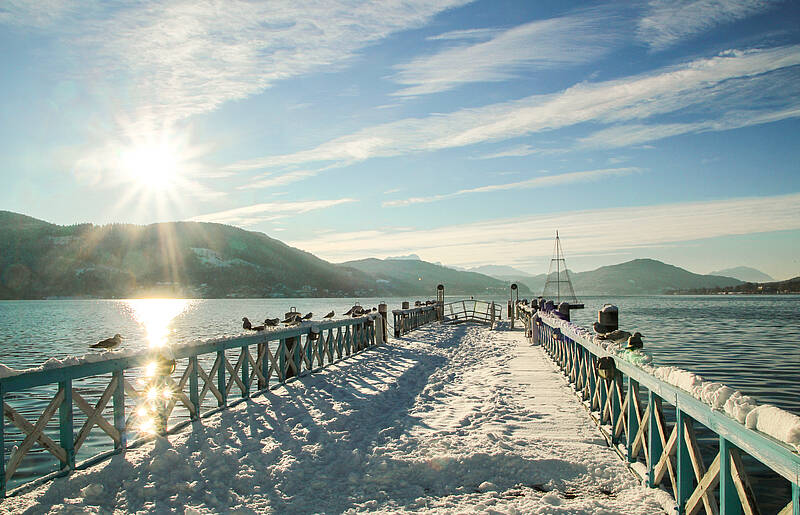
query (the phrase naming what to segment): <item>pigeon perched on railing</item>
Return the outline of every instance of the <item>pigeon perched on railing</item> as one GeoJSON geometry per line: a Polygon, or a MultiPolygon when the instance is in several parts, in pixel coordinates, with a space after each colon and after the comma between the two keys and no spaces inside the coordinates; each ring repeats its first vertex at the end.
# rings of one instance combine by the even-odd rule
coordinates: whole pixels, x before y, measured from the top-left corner
{"type": "Polygon", "coordinates": [[[296,324],[300,322],[301,317],[300,313],[296,312],[292,313],[285,318],[282,322],[283,323],[287,325],[292,325],[296,324]]]}
{"type": "Polygon", "coordinates": [[[90,346],[92,348],[105,348],[109,349],[118,346],[123,338],[120,334],[116,333],[113,337],[105,339],[97,343],[90,346]]]}
{"type": "Polygon", "coordinates": [[[280,318],[275,318],[271,319],[265,319],[264,324],[265,326],[270,327],[277,326],[280,321],[280,318]]]}
{"type": "Polygon", "coordinates": [[[311,312],[309,312],[300,319],[303,320],[309,320],[313,317],[313,313],[311,312]]]}
{"type": "Polygon", "coordinates": [[[344,313],[345,316],[349,316],[353,314],[357,309],[361,309],[359,305],[354,305],[351,309],[344,313]]]}
{"type": "Polygon", "coordinates": [[[265,325],[256,326],[252,326],[252,324],[247,317],[243,317],[243,329],[247,330],[256,331],[262,331],[265,329],[265,325]]]}
{"type": "Polygon", "coordinates": [[[331,311],[322,318],[327,319],[328,319],[332,318],[335,314],[333,310],[331,311]]]}

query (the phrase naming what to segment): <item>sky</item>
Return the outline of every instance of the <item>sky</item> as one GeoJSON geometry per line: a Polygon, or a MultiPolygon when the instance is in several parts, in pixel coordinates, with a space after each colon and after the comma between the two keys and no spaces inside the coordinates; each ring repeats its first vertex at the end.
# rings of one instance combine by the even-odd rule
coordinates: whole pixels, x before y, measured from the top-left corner
{"type": "Polygon", "coordinates": [[[457,266],[509,265],[533,274],[547,271],[557,229],[570,267],[578,272],[647,256],[703,273],[735,266],[754,266],[779,280],[800,275],[800,3],[792,1],[730,0],[591,2],[478,0],[284,1],[67,2],[63,0],[3,1],[0,7],[0,207],[59,224],[124,222],[142,224],[178,220],[220,222],[263,233],[331,261],[416,254],[428,261],[457,266]]]}

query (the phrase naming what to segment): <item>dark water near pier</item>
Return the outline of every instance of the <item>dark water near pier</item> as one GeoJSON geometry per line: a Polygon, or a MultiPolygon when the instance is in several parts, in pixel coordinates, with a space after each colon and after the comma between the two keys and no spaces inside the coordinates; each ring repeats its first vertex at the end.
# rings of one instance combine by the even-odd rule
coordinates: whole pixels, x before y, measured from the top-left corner
{"type": "MultiPolygon", "coordinates": [[[[638,330],[644,334],[645,349],[654,356],[655,364],[679,366],[701,374],[707,379],[723,382],[758,399],[800,414],[800,397],[797,386],[800,381],[800,296],[642,296],[583,298],[586,309],[573,312],[573,321],[587,327],[596,319],[597,310],[607,301],[620,307],[620,327],[629,331],[638,330]]],[[[390,310],[399,308],[402,299],[229,299],[207,300],[94,300],[0,301],[0,363],[17,369],[36,366],[53,357],[58,359],[90,352],[89,345],[117,333],[124,335],[123,349],[146,349],[153,343],[181,344],[200,339],[241,334],[241,316],[248,316],[254,323],[282,315],[292,307],[304,313],[312,310],[317,318],[331,310],[342,314],[357,300],[370,307],[386,300],[390,310]]],[[[42,474],[57,467],[57,460],[40,450],[29,454],[10,488],[24,478],[42,474]]],[[[8,400],[33,423],[55,391],[44,390],[8,400]]],[[[78,455],[80,459],[110,447],[109,439],[96,427],[78,455]]],[[[92,404],[109,380],[85,380],[75,387],[95,393],[92,404]]],[[[6,457],[23,436],[6,424],[6,457]]],[[[48,426],[47,432],[57,439],[57,414],[48,426]]],[[[504,311],[507,298],[495,298],[504,311]]],[[[76,409],[76,432],[80,427],[80,412],[76,409]]]]}

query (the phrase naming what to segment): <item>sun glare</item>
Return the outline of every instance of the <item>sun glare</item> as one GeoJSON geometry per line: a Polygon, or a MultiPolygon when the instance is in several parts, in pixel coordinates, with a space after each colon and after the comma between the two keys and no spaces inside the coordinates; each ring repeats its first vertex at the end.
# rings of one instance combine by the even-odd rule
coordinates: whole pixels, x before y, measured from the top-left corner
{"type": "Polygon", "coordinates": [[[176,149],[163,142],[152,144],[140,144],[123,152],[121,161],[126,173],[132,181],[147,189],[157,191],[164,191],[173,187],[181,172],[181,158],[176,149]]]}
{"type": "MultiPolygon", "coordinates": [[[[168,343],[169,327],[172,320],[185,311],[190,306],[191,301],[184,299],[132,299],[125,302],[131,307],[135,319],[144,327],[150,348],[159,348],[168,343]]],[[[155,373],[154,369],[150,371],[150,375],[155,373]]]]}

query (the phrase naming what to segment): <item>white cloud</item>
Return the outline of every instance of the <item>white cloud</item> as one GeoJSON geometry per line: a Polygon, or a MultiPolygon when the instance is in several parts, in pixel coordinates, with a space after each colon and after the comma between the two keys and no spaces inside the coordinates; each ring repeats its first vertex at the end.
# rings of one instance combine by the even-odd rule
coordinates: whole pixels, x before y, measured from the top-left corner
{"type": "Polygon", "coordinates": [[[628,168],[621,168],[603,169],[574,172],[538,177],[516,182],[491,185],[459,190],[454,192],[423,197],[414,197],[398,200],[386,201],[381,204],[385,207],[396,207],[422,203],[429,203],[470,194],[512,190],[541,188],[579,182],[588,182],[611,176],[622,176],[640,172],[640,168],[630,167],[628,168]]]}
{"type": "Polygon", "coordinates": [[[735,122],[719,118],[718,109],[733,117],[738,124],[763,123],[793,116],[798,101],[796,71],[793,67],[800,65],[800,44],[778,48],[726,52],[720,55],[621,79],[592,83],[580,83],[561,92],[547,95],[535,95],[517,100],[420,118],[409,118],[371,127],[332,140],[308,150],[238,162],[226,167],[231,171],[258,170],[283,170],[304,164],[319,171],[377,157],[388,157],[510,139],[590,122],[604,124],[640,122],[659,115],[678,114],[708,122],[710,131],[716,123],[721,129],[735,122]]]}
{"type": "Polygon", "coordinates": [[[784,109],[761,112],[740,111],[728,113],[720,120],[713,120],[691,123],[657,124],[645,125],[641,124],[621,125],[598,131],[579,141],[580,146],[591,148],[611,148],[635,145],[668,137],[684,134],[728,130],[793,118],[800,118],[800,99],[795,104],[784,109]]]}
{"type": "Polygon", "coordinates": [[[770,0],[650,0],[645,16],[638,22],[637,37],[655,50],[661,50],[692,36],[724,24],[733,22],[768,10],[779,2],[770,0]]]}
{"type": "Polygon", "coordinates": [[[399,71],[393,78],[397,83],[408,86],[393,95],[410,96],[447,91],[465,83],[478,82],[497,82],[513,78],[520,70],[541,70],[586,63],[594,60],[607,53],[614,45],[617,38],[609,28],[614,26],[609,12],[594,9],[563,17],[534,21],[495,33],[487,29],[450,32],[434,38],[447,40],[471,38],[490,39],[475,44],[448,48],[436,54],[416,58],[407,63],[395,67],[399,71]]]}
{"type": "Polygon", "coordinates": [[[363,48],[395,32],[422,26],[437,14],[467,0],[393,0],[357,5],[345,0],[289,0],[270,2],[254,2],[242,0],[212,0],[204,2],[181,0],[162,2],[147,1],[122,4],[87,3],[79,8],[67,9],[67,3],[49,0],[42,8],[20,7],[16,1],[0,20],[9,24],[40,27],[62,42],[61,48],[71,54],[80,78],[90,77],[96,92],[112,99],[115,105],[127,104],[124,108],[133,119],[145,118],[149,121],[181,120],[195,114],[211,111],[228,101],[242,99],[262,91],[278,81],[346,64],[363,48]]]}
{"type": "Polygon", "coordinates": [[[340,198],[342,199],[298,201],[262,203],[193,217],[191,221],[222,223],[243,226],[251,226],[257,223],[282,219],[294,214],[300,214],[357,201],[352,198],[340,198]]]}
{"type": "Polygon", "coordinates": [[[400,254],[417,253],[424,259],[462,266],[471,266],[496,262],[499,255],[513,264],[535,257],[549,257],[552,252],[553,231],[557,228],[564,238],[569,255],[591,255],[723,236],[800,229],[800,193],[780,196],[743,198],[714,201],[678,203],[523,216],[421,230],[377,230],[326,234],[312,239],[289,242],[294,246],[307,250],[325,259],[336,261],[364,258],[368,256],[383,257],[400,254]]]}
{"type": "Polygon", "coordinates": [[[479,156],[479,159],[489,159],[505,157],[522,157],[535,154],[549,152],[548,150],[537,149],[532,146],[527,144],[523,144],[512,147],[496,152],[479,156]]]}

